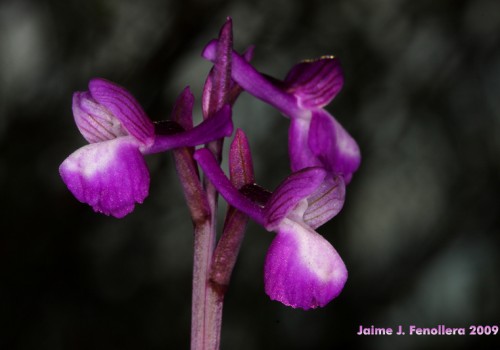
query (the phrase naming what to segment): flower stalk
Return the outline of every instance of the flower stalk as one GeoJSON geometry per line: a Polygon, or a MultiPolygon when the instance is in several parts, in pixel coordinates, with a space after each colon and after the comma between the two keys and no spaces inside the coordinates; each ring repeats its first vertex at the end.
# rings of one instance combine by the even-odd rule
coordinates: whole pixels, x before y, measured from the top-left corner
{"type": "MultiPolygon", "coordinates": [[[[214,350],[219,349],[222,318],[223,302],[226,289],[210,279],[217,232],[218,193],[214,185],[205,177],[203,183],[209,209],[208,220],[195,230],[194,245],[192,311],[191,346],[191,350],[214,350]]],[[[212,69],[207,78],[204,89],[202,105],[203,115],[206,120],[213,118],[222,110],[229,108],[229,95],[231,83],[232,24],[232,19],[228,19],[221,29],[216,47],[216,58],[212,69]]],[[[223,137],[205,144],[206,149],[210,150],[220,165],[222,159],[223,137]]]]}

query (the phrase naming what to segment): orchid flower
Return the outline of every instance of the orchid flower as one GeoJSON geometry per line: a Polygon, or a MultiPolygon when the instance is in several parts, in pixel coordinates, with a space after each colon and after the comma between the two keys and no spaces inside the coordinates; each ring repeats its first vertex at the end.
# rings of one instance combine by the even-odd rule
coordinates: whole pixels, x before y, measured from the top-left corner
{"type": "MultiPolygon", "coordinates": [[[[289,151],[292,171],[296,171],[307,167],[316,166],[324,167],[330,174],[342,175],[347,185],[360,164],[360,151],[356,142],[335,118],[328,113],[324,108],[338,93],[341,89],[343,84],[343,76],[338,59],[331,56],[322,57],[316,60],[310,60],[304,61],[294,66],[283,81],[267,77],[258,72],[250,63],[237,53],[233,51],[232,58],[232,79],[247,92],[278,109],[291,120],[289,132],[289,151]]],[[[204,58],[213,61],[215,57],[215,48],[218,42],[214,39],[205,48],[202,54],[204,58]]]]}
{"type": "MultiPolygon", "coordinates": [[[[309,212],[314,217],[309,202],[311,196],[317,196],[328,173],[321,167],[309,167],[293,173],[263,202],[261,197],[257,199],[244,195],[244,189],[238,190],[225,175],[210,151],[206,149],[201,149],[195,152],[194,157],[206,175],[229,204],[247,215],[266,229],[277,233],[268,251],[265,263],[264,274],[265,290],[270,298],[289,306],[307,309],[324,306],[340,293],[347,279],[347,272],[344,262],[330,243],[312,228],[319,226],[316,220],[310,221],[305,213],[309,212]]],[[[337,207],[344,198],[343,193],[338,193],[337,200],[323,201],[323,209],[318,206],[313,207],[319,216],[322,210],[328,210],[328,206],[337,207]]],[[[253,187],[254,191],[259,187],[253,187]]]]}
{"type": "MultiPolygon", "coordinates": [[[[89,91],[73,93],[73,113],[77,127],[89,144],[80,148],[63,161],[59,168],[60,174],[67,187],[79,201],[89,204],[95,211],[121,218],[132,211],[136,203],[142,203],[149,193],[149,174],[144,157],[147,154],[162,152],[180,147],[199,145],[232,134],[231,110],[229,106],[225,106],[215,115],[194,128],[186,131],[175,122],[175,133],[164,134],[158,124],[153,123],[133,96],[121,86],[100,78],[90,80],[89,91]]],[[[192,109],[192,99],[186,99],[187,109],[192,109]]]]}

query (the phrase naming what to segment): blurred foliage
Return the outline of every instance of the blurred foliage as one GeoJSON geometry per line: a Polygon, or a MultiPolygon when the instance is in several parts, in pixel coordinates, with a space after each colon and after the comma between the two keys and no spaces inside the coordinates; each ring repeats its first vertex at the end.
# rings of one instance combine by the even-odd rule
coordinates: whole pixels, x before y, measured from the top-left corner
{"type": "MultiPolygon", "coordinates": [[[[356,337],[359,325],[383,327],[402,325],[466,327],[500,322],[499,233],[500,151],[500,2],[493,0],[411,1],[407,0],[299,1],[152,0],[26,1],[3,0],[0,4],[0,141],[1,226],[0,241],[0,349],[180,349],[189,347],[192,238],[190,219],[168,154],[148,158],[152,179],[149,199],[121,221],[99,215],[75,200],[58,177],[58,164],[84,142],[71,117],[71,93],[85,88],[90,77],[102,76],[130,88],[154,120],[168,118],[175,96],[188,84],[198,98],[210,65],[199,57],[204,44],[215,35],[228,14],[234,21],[236,50],[256,44],[254,65],[266,73],[280,77],[298,60],[333,53],[341,59],[347,80],[343,91],[328,108],[360,143],[364,161],[348,190],[347,204],[339,216],[320,229],[342,255],[351,275],[341,296],[324,309],[306,312],[289,309],[269,300],[263,291],[262,266],[272,235],[251,223],[226,301],[222,340],[222,349],[325,349],[342,348],[373,349],[498,349],[500,336],[356,337]]],[[[254,152],[257,179],[271,189],[288,173],[286,142],[288,121],[268,106],[243,94],[235,107],[235,124],[247,132],[254,152]]]]}

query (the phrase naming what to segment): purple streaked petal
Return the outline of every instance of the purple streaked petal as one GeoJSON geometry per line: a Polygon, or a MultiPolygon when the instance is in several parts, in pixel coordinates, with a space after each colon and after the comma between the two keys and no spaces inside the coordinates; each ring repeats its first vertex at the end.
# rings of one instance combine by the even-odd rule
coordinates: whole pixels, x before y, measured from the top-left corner
{"type": "Polygon", "coordinates": [[[283,181],[273,193],[266,205],[265,212],[266,223],[265,228],[272,232],[280,223],[292,210],[296,208],[300,201],[306,198],[316,190],[321,184],[326,175],[325,169],[317,168],[307,168],[293,173],[283,181]]]}
{"type": "Polygon", "coordinates": [[[157,153],[176,148],[196,146],[231,135],[233,130],[233,126],[231,118],[231,107],[226,105],[212,116],[201,123],[192,129],[169,135],[157,135],[152,146],[144,150],[145,154],[157,153]]]}
{"type": "Polygon", "coordinates": [[[345,200],[345,183],[342,176],[332,176],[330,175],[326,177],[322,183],[312,195],[307,198],[308,206],[304,213],[303,221],[313,229],[316,229],[338,214],[342,208],[345,200]]]}
{"type": "Polygon", "coordinates": [[[149,172],[136,140],[128,136],[106,141],[87,145],[72,153],[61,165],[59,169],[62,178],[68,188],[79,201],[91,205],[95,211],[120,218],[128,214],[134,209],[135,203],[142,203],[149,191],[149,172]]]}
{"type": "Polygon", "coordinates": [[[136,99],[124,88],[116,84],[101,78],[94,78],[89,83],[89,89],[93,99],[103,106],[120,121],[125,130],[146,146],[152,144],[154,136],[154,126],[136,99]]]}
{"type": "Polygon", "coordinates": [[[323,165],[318,158],[311,152],[308,142],[309,136],[310,118],[291,118],[288,139],[290,163],[292,171],[297,171],[307,167],[320,166],[323,165]]]}
{"type": "MultiPolygon", "coordinates": [[[[294,116],[300,114],[301,112],[297,105],[296,98],[292,95],[287,93],[282,89],[274,84],[257,71],[252,65],[248,63],[244,57],[233,51],[232,58],[232,77],[234,81],[249,93],[265,102],[270,104],[278,109],[287,116],[294,116]]],[[[214,62],[216,57],[217,40],[213,40],[207,44],[202,54],[204,58],[214,62]]]]}
{"type": "Polygon", "coordinates": [[[198,163],[206,176],[211,182],[225,200],[232,206],[246,214],[259,224],[264,225],[264,218],[262,208],[248,199],[235,188],[223,172],[212,153],[206,148],[198,149],[194,154],[194,158],[198,163]]]}
{"type": "Polygon", "coordinates": [[[123,128],[119,120],[115,117],[105,108],[93,99],[89,92],[75,92],[73,95],[72,109],[75,122],[80,132],[89,143],[99,142],[113,139],[118,137],[127,135],[127,132],[123,128]]]}
{"type": "Polygon", "coordinates": [[[264,273],[265,290],[271,299],[295,308],[309,309],[324,306],[341,293],[346,281],[348,273],[344,263],[338,253],[326,239],[303,223],[296,222],[286,218],[279,226],[277,234],[268,251],[265,262],[264,273]]]}
{"type": "Polygon", "coordinates": [[[313,110],[309,133],[309,146],[314,154],[320,159],[325,167],[331,172],[343,175],[347,184],[349,183],[353,173],[358,169],[361,159],[360,151],[356,142],[335,118],[324,110],[313,110]]]}
{"type": "Polygon", "coordinates": [[[244,186],[255,182],[252,158],[249,145],[248,140],[244,132],[240,128],[236,132],[234,139],[231,144],[229,154],[229,164],[230,178],[232,185],[238,189],[244,186]]]}
{"type": "Polygon", "coordinates": [[[308,60],[295,65],[290,71],[285,79],[284,84],[287,91],[296,96],[300,107],[304,109],[311,109],[324,107],[336,96],[343,86],[344,80],[342,71],[338,59],[331,56],[327,56],[314,60],[308,60]]]}

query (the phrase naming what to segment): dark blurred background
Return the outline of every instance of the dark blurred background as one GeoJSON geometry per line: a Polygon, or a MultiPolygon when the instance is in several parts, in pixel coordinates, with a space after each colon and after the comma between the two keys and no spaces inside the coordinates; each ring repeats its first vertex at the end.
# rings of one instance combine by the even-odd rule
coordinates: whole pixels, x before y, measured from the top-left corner
{"type": "MultiPolygon", "coordinates": [[[[130,89],[153,119],[168,119],[175,97],[188,84],[200,101],[202,86],[210,65],[199,57],[205,42],[216,36],[227,15],[233,18],[236,50],[256,44],[254,63],[259,70],[280,78],[299,60],[332,53],[340,58],[345,72],[346,87],[328,108],[359,142],[363,156],[362,166],[349,186],[346,204],[340,215],[319,230],[340,252],[351,274],[343,293],[324,309],[304,312],[270,301],[264,292],[262,271],[265,253],[274,235],[251,223],[225,304],[222,349],[451,349],[499,349],[500,336],[356,336],[359,326],[395,327],[402,325],[463,327],[500,324],[500,214],[500,2],[496,0],[270,1],[182,0],[110,1],[4,0],[0,4],[0,230],[0,349],[185,349],[189,347],[192,241],[191,223],[174,170],[172,158],[167,154],[148,157],[152,180],[149,198],[122,221],[97,214],[73,198],[58,176],[58,166],[71,152],[85,144],[71,117],[71,92],[85,89],[90,77],[103,76],[130,89]]],[[[243,93],[234,108],[234,123],[249,134],[259,183],[273,189],[288,172],[286,140],[288,121],[268,106],[243,93]]]]}

